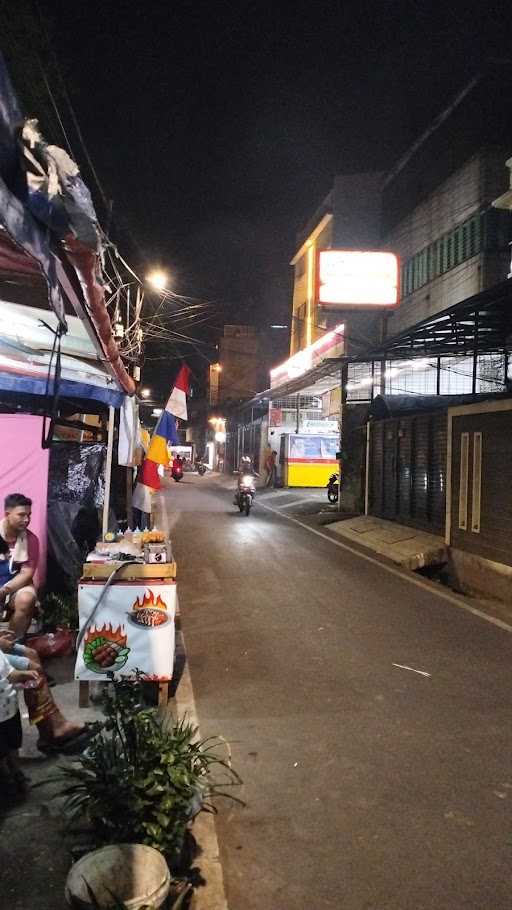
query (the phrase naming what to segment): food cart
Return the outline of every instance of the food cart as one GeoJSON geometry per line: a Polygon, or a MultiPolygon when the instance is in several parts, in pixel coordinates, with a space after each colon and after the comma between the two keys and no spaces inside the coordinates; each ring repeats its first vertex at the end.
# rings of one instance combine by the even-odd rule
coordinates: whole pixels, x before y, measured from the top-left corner
{"type": "Polygon", "coordinates": [[[177,605],[176,564],[173,559],[170,544],[160,532],[156,531],[100,542],[88,557],[78,588],[79,628],[75,677],[80,682],[79,704],[83,707],[89,703],[89,682],[108,681],[110,673],[116,677],[133,675],[138,670],[144,678],[159,685],[159,703],[167,702],[169,685],[173,675],[175,640],[175,620],[177,605]]]}

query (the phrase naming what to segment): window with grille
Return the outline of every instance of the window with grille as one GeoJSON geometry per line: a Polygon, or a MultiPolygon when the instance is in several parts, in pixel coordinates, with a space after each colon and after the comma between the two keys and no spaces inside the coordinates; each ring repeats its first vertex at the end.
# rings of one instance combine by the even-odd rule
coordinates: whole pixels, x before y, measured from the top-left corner
{"type": "Polygon", "coordinates": [[[406,297],[429,282],[476,255],[483,250],[506,250],[512,238],[512,219],[509,212],[488,211],[476,213],[452,230],[436,240],[404,262],[402,266],[402,283],[401,287],[402,297],[406,297]]]}

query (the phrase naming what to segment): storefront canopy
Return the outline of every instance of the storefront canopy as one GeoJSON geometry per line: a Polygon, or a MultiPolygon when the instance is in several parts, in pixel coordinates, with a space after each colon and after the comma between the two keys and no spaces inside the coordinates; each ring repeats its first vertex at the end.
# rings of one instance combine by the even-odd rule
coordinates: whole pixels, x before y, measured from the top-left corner
{"type": "MultiPolygon", "coordinates": [[[[41,396],[51,395],[55,392],[54,383],[55,358],[51,355],[59,319],[53,312],[0,300],[2,319],[0,323],[0,391],[41,396]]],[[[90,400],[119,408],[123,399],[123,392],[101,362],[82,321],[74,316],[68,316],[68,332],[61,340],[61,374],[58,391],[61,397],[90,400]]]]}
{"type": "Polygon", "coordinates": [[[251,401],[255,403],[270,400],[275,400],[289,397],[295,394],[300,394],[306,396],[320,396],[340,385],[340,373],[343,363],[350,361],[348,357],[327,358],[321,363],[297,377],[258,394],[251,401]]]}
{"type": "Polygon", "coordinates": [[[343,365],[369,364],[377,364],[408,360],[411,364],[416,360],[469,356],[474,358],[486,354],[503,354],[509,351],[512,345],[512,280],[506,280],[490,289],[461,302],[418,323],[403,332],[389,338],[378,348],[368,349],[362,353],[336,357],[328,357],[312,368],[289,380],[264,391],[240,406],[240,411],[259,406],[269,401],[287,398],[294,395],[317,396],[340,386],[343,365]]]}

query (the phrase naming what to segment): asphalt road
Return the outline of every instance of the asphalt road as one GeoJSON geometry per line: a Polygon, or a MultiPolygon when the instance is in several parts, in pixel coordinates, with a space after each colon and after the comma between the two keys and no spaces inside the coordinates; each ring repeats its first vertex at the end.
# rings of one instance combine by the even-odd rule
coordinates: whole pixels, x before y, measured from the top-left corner
{"type": "Polygon", "coordinates": [[[220,734],[232,743],[233,762],[244,781],[246,808],[221,806],[217,824],[229,910],[434,910],[508,910],[512,905],[512,753],[510,676],[512,635],[446,602],[434,589],[421,588],[338,547],[259,505],[248,518],[236,512],[229,492],[210,479],[187,475],[182,483],[170,486],[162,495],[179,565],[180,601],[189,663],[203,735],[220,734]],[[400,664],[430,674],[426,676],[393,665],[400,664]]]}

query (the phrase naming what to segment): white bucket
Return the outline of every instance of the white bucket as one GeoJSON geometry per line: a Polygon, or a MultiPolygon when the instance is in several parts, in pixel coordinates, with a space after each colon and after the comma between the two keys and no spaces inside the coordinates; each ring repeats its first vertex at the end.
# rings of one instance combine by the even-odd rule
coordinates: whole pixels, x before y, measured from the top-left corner
{"type": "Polygon", "coordinates": [[[93,904],[87,888],[86,882],[93,891],[99,908],[108,908],[114,906],[115,900],[112,895],[123,902],[128,910],[137,910],[147,904],[156,909],[162,906],[170,891],[170,873],[164,857],[154,848],[138,844],[120,844],[101,848],[86,855],[71,868],[66,881],[65,894],[69,906],[81,910],[93,910],[93,904]]]}

